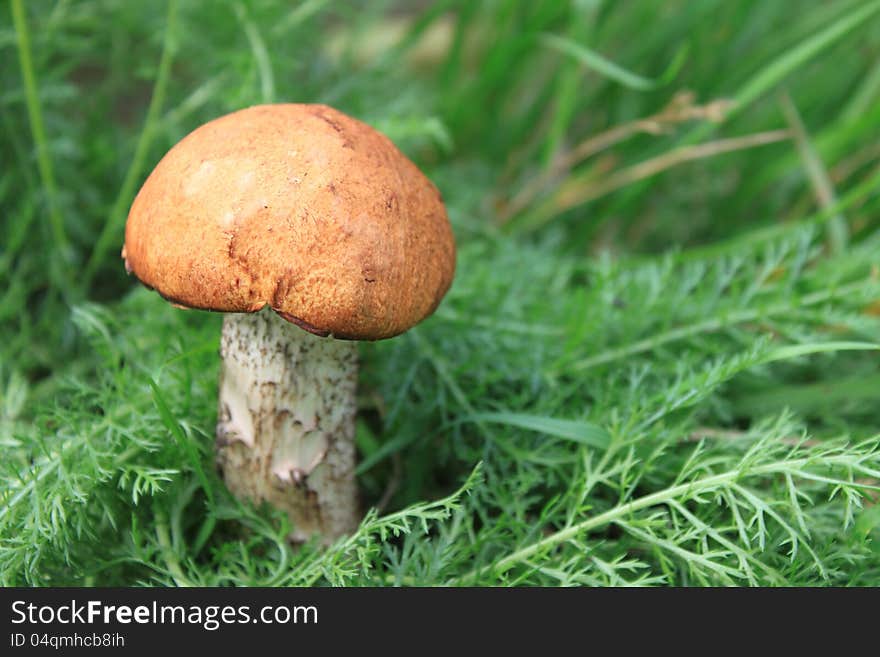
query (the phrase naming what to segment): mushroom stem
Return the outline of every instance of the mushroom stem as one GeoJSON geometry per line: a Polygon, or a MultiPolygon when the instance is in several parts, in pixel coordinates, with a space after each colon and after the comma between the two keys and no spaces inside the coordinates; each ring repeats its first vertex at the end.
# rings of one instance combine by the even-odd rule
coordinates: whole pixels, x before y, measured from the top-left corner
{"type": "Polygon", "coordinates": [[[302,542],[317,534],[325,545],[356,529],[360,516],[355,473],[355,447],[354,443],[356,404],[357,342],[315,336],[282,319],[268,307],[257,313],[228,313],[224,319],[220,349],[222,360],[217,431],[217,461],[223,478],[234,495],[258,504],[265,502],[287,513],[293,527],[291,541],[302,542]]]}

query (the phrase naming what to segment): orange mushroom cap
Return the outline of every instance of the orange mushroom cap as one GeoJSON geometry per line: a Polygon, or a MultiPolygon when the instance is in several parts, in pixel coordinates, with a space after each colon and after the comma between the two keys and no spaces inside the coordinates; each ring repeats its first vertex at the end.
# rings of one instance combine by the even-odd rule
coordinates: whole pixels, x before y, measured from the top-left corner
{"type": "Polygon", "coordinates": [[[225,115],[199,127],[168,151],[147,179],[133,202],[127,221],[123,256],[128,270],[172,302],[189,307],[232,312],[254,312],[268,305],[286,319],[312,332],[341,338],[374,340],[396,336],[432,314],[451,284],[455,267],[455,243],[440,192],[388,138],[362,122],[324,105],[277,104],[257,106],[225,115]]]}

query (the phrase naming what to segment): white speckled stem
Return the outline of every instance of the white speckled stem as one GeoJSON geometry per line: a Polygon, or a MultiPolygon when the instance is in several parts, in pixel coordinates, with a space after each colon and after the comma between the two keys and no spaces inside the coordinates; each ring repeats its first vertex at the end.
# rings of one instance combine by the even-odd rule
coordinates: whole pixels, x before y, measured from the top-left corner
{"type": "Polygon", "coordinates": [[[356,529],[360,516],[355,475],[354,425],[356,409],[357,342],[318,337],[292,324],[268,308],[256,313],[226,314],[220,343],[222,360],[217,431],[217,458],[224,480],[235,496],[257,503],[265,502],[287,513],[293,525],[292,541],[304,541],[317,534],[325,545],[356,529]]]}

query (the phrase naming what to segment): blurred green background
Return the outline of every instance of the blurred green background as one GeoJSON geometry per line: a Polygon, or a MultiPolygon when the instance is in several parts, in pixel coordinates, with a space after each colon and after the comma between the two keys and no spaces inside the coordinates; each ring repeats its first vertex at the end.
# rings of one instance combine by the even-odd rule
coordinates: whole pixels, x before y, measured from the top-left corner
{"type": "Polygon", "coordinates": [[[0,565],[5,583],[449,584],[880,584],[876,505],[880,319],[880,3],[861,0],[635,0],[375,2],[4,0],[0,29],[0,438],[7,457],[0,492],[0,565]],[[443,190],[461,253],[455,285],[434,318],[398,340],[364,346],[358,443],[365,500],[388,515],[369,518],[356,536],[329,552],[288,549],[277,517],[230,501],[211,468],[219,322],[217,315],[177,311],[127,277],[119,257],[127,209],[140,184],[164,152],[196,126],[229,111],[264,102],[321,102],[362,119],[389,135],[443,190]],[[467,494],[445,498],[467,479],[467,494]]]}

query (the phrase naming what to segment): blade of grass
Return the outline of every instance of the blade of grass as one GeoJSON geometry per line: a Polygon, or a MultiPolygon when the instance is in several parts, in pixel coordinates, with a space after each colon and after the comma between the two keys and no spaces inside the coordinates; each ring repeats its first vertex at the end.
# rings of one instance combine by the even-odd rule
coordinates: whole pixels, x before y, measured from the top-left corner
{"type": "Polygon", "coordinates": [[[667,106],[656,114],[615,126],[598,134],[591,135],[569,150],[559,154],[550,168],[526,183],[499,213],[499,219],[503,223],[527,208],[538,195],[559,175],[598,153],[640,134],[660,135],[673,126],[686,121],[705,120],[719,123],[723,121],[725,112],[730,102],[722,99],[713,100],[703,105],[695,105],[693,94],[688,92],[677,93],[667,106]]]}
{"type": "Polygon", "coordinates": [[[439,73],[439,85],[447,94],[451,93],[452,85],[461,78],[463,63],[464,48],[466,36],[479,8],[476,3],[464,3],[455,13],[455,24],[452,42],[445,56],[442,68],[439,73]]]}
{"type": "Polygon", "coordinates": [[[842,404],[849,404],[855,401],[876,403],[880,395],[880,374],[868,376],[860,376],[828,382],[779,386],[757,392],[734,396],[731,401],[734,412],[743,416],[761,416],[773,413],[784,407],[792,409],[803,415],[819,410],[830,411],[837,408],[842,404]]]}
{"type": "Polygon", "coordinates": [[[168,110],[161,119],[161,123],[168,125],[173,125],[184,119],[188,115],[204,105],[213,98],[219,94],[227,80],[228,76],[225,72],[222,72],[207,80],[194,90],[175,107],[168,110]]]}
{"type": "Polygon", "coordinates": [[[874,103],[876,98],[880,92],[880,60],[877,60],[875,64],[864,78],[860,87],[848,103],[842,113],[842,117],[846,120],[855,120],[867,112],[874,103]]]}
{"type": "MultiPolygon", "coordinates": [[[[469,398],[459,385],[450,371],[447,362],[418,331],[412,331],[407,334],[411,337],[426,356],[432,366],[458,403],[472,416],[477,414],[471,404],[469,398]]],[[[493,432],[489,430],[487,423],[481,420],[475,420],[477,426],[486,438],[494,441],[495,437],[493,432]]]]}
{"type": "Polygon", "coordinates": [[[22,209],[16,213],[16,219],[10,222],[11,226],[9,233],[5,236],[6,242],[0,256],[0,281],[7,276],[7,271],[11,265],[19,250],[24,243],[27,236],[30,225],[36,214],[33,202],[31,197],[27,197],[23,204],[22,209]]]}
{"type": "Polygon", "coordinates": [[[459,4],[461,0],[440,0],[429,5],[412,24],[398,43],[384,52],[376,66],[380,68],[391,62],[399,61],[407,51],[415,45],[430,26],[452,8],[459,4]]]}
{"type": "Polygon", "coordinates": [[[36,149],[38,166],[47,202],[52,233],[56,249],[62,256],[64,263],[70,257],[68,240],[58,200],[54,171],[46,135],[31,53],[30,36],[22,0],[12,0],[11,8],[17,39],[18,52],[30,126],[36,149]]]}
{"type": "Polygon", "coordinates": [[[605,77],[631,89],[639,91],[646,91],[654,89],[667,83],[674,79],[684,62],[687,50],[684,46],[679,49],[665,71],[656,79],[648,78],[631,72],[592,50],[567,38],[555,34],[545,33],[538,36],[538,42],[548,48],[569,56],[575,59],[585,66],[605,77]]]}
{"type": "Polygon", "coordinates": [[[611,441],[611,436],[605,429],[593,423],[581,420],[569,420],[543,416],[508,412],[487,412],[478,413],[461,418],[460,422],[474,422],[478,421],[506,425],[557,437],[601,450],[607,449],[611,441]]]}
{"type": "MultiPolygon", "coordinates": [[[[780,102],[794,141],[813,189],[820,208],[827,210],[835,205],[837,201],[831,181],[822,161],[809,138],[799,112],[788,94],[784,93],[780,97],[780,102]]],[[[848,240],[848,229],[846,221],[841,213],[837,212],[830,215],[826,226],[829,247],[832,254],[840,254],[845,250],[848,240]]]]}
{"type": "Polygon", "coordinates": [[[292,10],[283,18],[272,27],[273,36],[277,37],[296,29],[301,25],[323,9],[329,2],[329,0],[306,0],[292,10]]]}
{"type": "Polygon", "coordinates": [[[544,203],[532,213],[521,215],[521,219],[512,221],[508,224],[523,230],[534,230],[542,226],[561,213],[639,181],[652,177],[677,165],[726,153],[773,144],[791,138],[787,130],[778,130],[714,141],[696,145],[678,147],[661,155],[620,170],[598,181],[588,180],[590,173],[572,178],[544,203]]]}
{"type": "Polygon", "coordinates": [[[358,465],[355,471],[359,476],[369,471],[375,465],[391,455],[400,452],[406,447],[420,438],[419,434],[399,434],[394,438],[384,443],[374,452],[362,460],[358,465]]]}
{"type": "MultiPolygon", "coordinates": [[[[855,9],[837,20],[829,26],[784,52],[769,64],[758,71],[733,97],[734,104],[727,115],[729,119],[746,108],[778,84],[786,77],[851,31],[863,24],[880,10],[880,1],[876,0],[855,9]]],[[[698,126],[684,137],[683,143],[691,144],[702,141],[714,128],[709,123],[698,126]]]]}
{"type": "Polygon", "coordinates": [[[685,262],[718,257],[725,253],[746,248],[781,237],[788,233],[812,225],[821,225],[837,213],[842,212],[854,205],[880,193],[880,167],[869,176],[849,191],[835,204],[799,221],[773,225],[768,227],[755,229],[743,234],[705,246],[694,247],[677,255],[675,260],[685,262]]]}
{"type": "Polygon", "coordinates": [[[834,341],[830,342],[814,343],[809,344],[787,345],[773,350],[764,357],[763,362],[768,363],[791,359],[813,354],[843,351],[875,351],[880,350],[880,344],[868,342],[844,341],[834,341]]]}
{"type": "MultiPolygon", "coordinates": [[[[551,170],[557,154],[562,147],[571,123],[575,115],[578,101],[582,94],[580,81],[583,75],[581,67],[582,62],[576,57],[563,62],[562,70],[555,81],[552,105],[552,114],[547,132],[544,138],[543,159],[545,170],[551,170]]],[[[558,39],[562,42],[571,44],[577,49],[577,42],[588,40],[590,36],[595,14],[599,7],[599,3],[591,3],[571,21],[568,27],[568,37],[558,37],[554,35],[540,35],[537,40],[544,45],[542,39],[558,39]]]]}
{"type": "Polygon", "coordinates": [[[81,281],[82,289],[86,292],[112,243],[118,239],[127,214],[127,208],[133,198],[135,187],[144,167],[149,148],[152,143],[165,95],[176,43],[177,7],[177,0],[168,0],[163,46],[155,81],[143,128],[137,143],[132,161],[127,171],[119,192],[114,202],[108,219],[95,242],[95,246],[85,266],[81,281]]]}
{"type": "Polygon", "coordinates": [[[235,13],[248,40],[259,74],[261,85],[261,97],[263,103],[274,103],[275,87],[271,61],[264,41],[257,27],[249,17],[246,8],[240,1],[234,4],[235,13]]]}
{"type": "Polygon", "coordinates": [[[175,439],[181,449],[185,453],[209,500],[213,503],[213,490],[202,465],[200,456],[197,448],[192,441],[188,439],[164,398],[158,385],[150,378],[148,383],[152,391],[153,399],[163,423],[175,439]]]}

